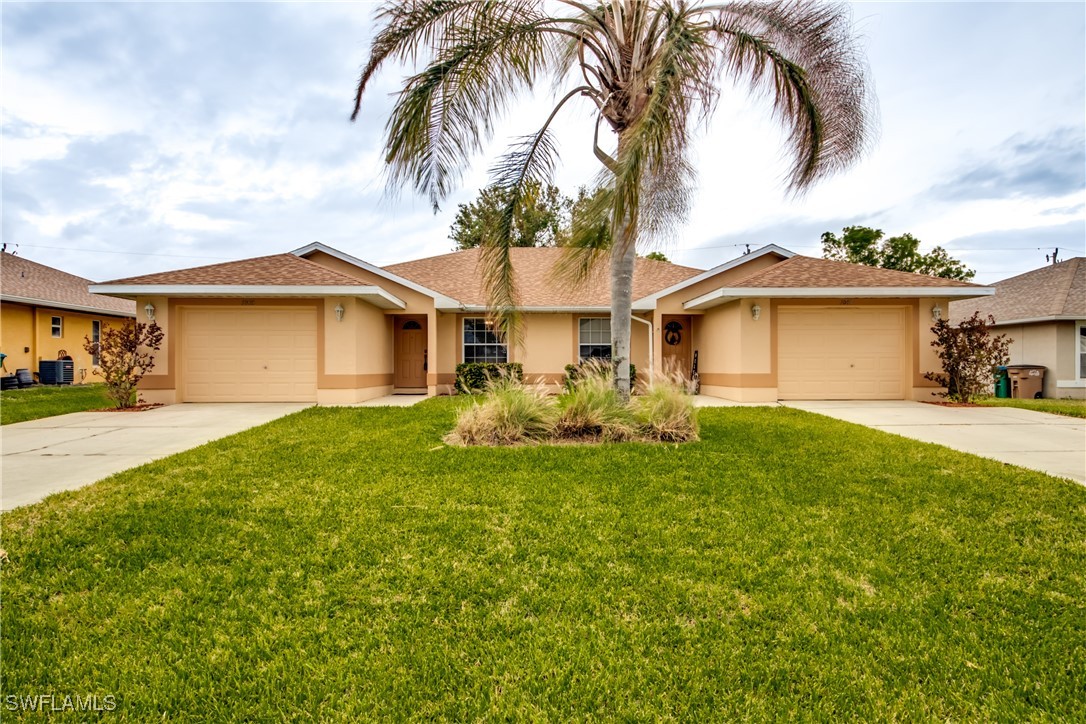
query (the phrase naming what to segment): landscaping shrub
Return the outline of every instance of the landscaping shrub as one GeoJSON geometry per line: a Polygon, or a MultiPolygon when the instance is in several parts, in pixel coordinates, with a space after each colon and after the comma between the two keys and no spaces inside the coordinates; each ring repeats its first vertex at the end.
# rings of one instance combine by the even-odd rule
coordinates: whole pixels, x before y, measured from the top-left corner
{"type": "Polygon", "coordinates": [[[457,445],[508,445],[528,442],[557,443],[571,441],[596,442],[642,441],[647,442],[684,442],[698,439],[697,412],[681,378],[665,379],[643,389],[641,394],[630,402],[624,402],[614,386],[613,371],[605,360],[582,365],[564,393],[556,397],[548,395],[544,384],[526,385],[518,375],[500,374],[487,383],[485,398],[460,411],[454,428],[445,438],[447,443],[457,445]]]}
{"type": "Polygon", "coordinates": [[[108,395],[119,409],[130,408],[139,402],[137,389],[140,379],[154,368],[154,352],[160,349],[165,334],[156,321],[145,324],[127,318],[118,327],[103,323],[99,342],[92,341],[89,337],[85,337],[83,347],[90,355],[98,355],[100,372],[104,379],[108,395]]]}
{"type": "Polygon", "coordinates": [[[974,397],[990,392],[997,367],[1008,363],[1009,357],[1008,349],[1010,341],[1005,335],[991,336],[990,327],[996,321],[990,314],[986,319],[976,312],[957,326],[952,325],[945,319],[938,319],[931,329],[936,338],[930,345],[937,348],[943,369],[941,373],[925,372],[923,378],[934,381],[947,389],[943,396],[951,400],[969,403],[974,397]]]}
{"type": "Polygon", "coordinates": [[[490,381],[505,377],[512,377],[519,381],[523,380],[523,367],[521,363],[507,363],[461,363],[456,366],[456,372],[455,391],[459,394],[469,394],[487,391],[490,381]]]}
{"type": "Polygon", "coordinates": [[[634,439],[637,435],[637,427],[632,409],[622,399],[614,385],[614,376],[610,365],[605,361],[587,361],[578,368],[576,375],[567,380],[567,391],[557,399],[559,410],[554,432],[556,437],[562,439],[595,439],[607,441],[621,441],[634,439]]]}
{"type": "Polygon", "coordinates": [[[643,436],[653,440],[664,442],[683,442],[697,440],[699,429],[697,417],[697,410],[690,395],[686,393],[686,381],[680,377],[663,379],[648,386],[632,401],[643,436]]]}
{"type": "MultiPolygon", "coordinates": [[[[609,365],[609,362],[605,360],[590,359],[582,361],[578,364],[568,364],[564,367],[566,374],[565,386],[567,390],[572,389],[574,383],[584,372],[587,367],[596,366],[600,364],[609,365]]],[[[636,381],[636,366],[632,363],[629,364],[631,384],[636,381]]]]}
{"type": "Polygon", "coordinates": [[[543,385],[525,385],[518,376],[505,374],[495,377],[488,383],[484,400],[473,404],[460,412],[454,430],[445,438],[450,444],[467,445],[507,445],[543,439],[551,433],[554,424],[555,408],[553,400],[547,394],[543,385]]]}

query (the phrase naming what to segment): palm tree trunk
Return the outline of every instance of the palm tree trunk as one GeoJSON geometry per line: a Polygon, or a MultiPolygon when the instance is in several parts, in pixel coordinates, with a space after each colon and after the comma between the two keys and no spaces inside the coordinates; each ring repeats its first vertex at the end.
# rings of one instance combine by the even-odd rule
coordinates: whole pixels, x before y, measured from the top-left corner
{"type": "Polygon", "coordinates": [[[630,364],[631,338],[632,290],[636,255],[636,239],[630,238],[635,232],[630,224],[618,224],[618,235],[615,239],[610,259],[611,287],[611,321],[612,358],[615,374],[615,386],[624,400],[628,401],[631,393],[630,364]]]}

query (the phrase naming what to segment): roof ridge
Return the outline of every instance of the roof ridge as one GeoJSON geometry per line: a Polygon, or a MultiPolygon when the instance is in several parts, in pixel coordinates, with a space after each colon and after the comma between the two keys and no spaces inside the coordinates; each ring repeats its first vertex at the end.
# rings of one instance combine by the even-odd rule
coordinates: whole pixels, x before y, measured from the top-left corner
{"type": "Polygon", "coordinates": [[[1058,279],[1057,284],[1062,283],[1062,289],[1059,289],[1050,314],[1057,315],[1062,314],[1067,306],[1069,293],[1074,281],[1079,266],[1081,262],[1079,257],[1074,257],[1067,261],[1068,267],[1068,271],[1063,275],[1064,279],[1058,279]],[[1074,262],[1073,267],[1070,262],[1074,262]]]}
{"type": "Polygon", "coordinates": [[[794,266],[809,262],[838,267],[842,269],[859,267],[879,273],[903,278],[933,280],[937,286],[947,286],[978,287],[983,286],[976,283],[919,273],[881,267],[835,259],[828,259],[797,254],[781,262],[751,273],[733,282],[732,286],[737,287],[744,286],[764,276],[776,276],[789,266],[794,266]]]}
{"type": "MultiPolygon", "coordinates": [[[[385,270],[391,270],[395,268],[427,261],[448,257],[471,254],[481,255],[481,247],[470,247],[472,248],[454,250],[439,254],[403,261],[378,267],[385,270]]],[[[638,261],[644,263],[655,263],[666,264],[672,267],[699,273],[707,270],[669,261],[662,261],[638,256],[638,261]]],[[[536,251],[559,252],[566,247],[560,246],[538,246],[528,247],[514,246],[509,249],[515,253],[520,253],[524,251],[536,251]]]]}
{"type": "Polygon", "coordinates": [[[175,272],[183,272],[200,271],[222,267],[243,262],[249,262],[283,256],[283,254],[271,254],[261,256],[215,263],[166,271],[167,272],[153,272],[129,276],[96,283],[102,285],[110,285],[123,283],[149,276],[155,276],[161,274],[175,272]]]}
{"type": "Polygon", "coordinates": [[[50,273],[54,273],[64,275],[89,284],[96,283],[92,280],[39,262],[20,256],[10,252],[1,252],[6,256],[16,260],[20,263],[26,263],[46,270],[50,273]]]}
{"type": "Polygon", "coordinates": [[[792,263],[797,259],[812,258],[796,254],[782,261],[764,268],[753,271],[744,276],[740,277],[730,284],[734,287],[742,286],[744,282],[755,278],[769,271],[774,269],[778,270],[792,263]]]}

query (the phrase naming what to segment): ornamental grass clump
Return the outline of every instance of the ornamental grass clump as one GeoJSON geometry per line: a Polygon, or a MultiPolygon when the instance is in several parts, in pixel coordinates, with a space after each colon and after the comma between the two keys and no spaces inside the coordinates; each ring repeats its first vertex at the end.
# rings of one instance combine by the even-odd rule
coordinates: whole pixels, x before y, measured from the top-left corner
{"type": "Polygon", "coordinates": [[[536,443],[660,442],[675,443],[698,440],[697,411],[681,377],[667,378],[646,387],[629,403],[623,401],[615,387],[613,373],[607,363],[591,362],[562,395],[551,396],[542,384],[526,384],[514,375],[504,375],[491,379],[482,399],[461,410],[453,430],[444,438],[447,443],[460,446],[491,446],[536,443]]]}
{"type": "Polygon", "coordinates": [[[463,409],[458,416],[455,428],[445,437],[448,443],[458,445],[510,445],[541,440],[549,436],[553,428],[555,407],[542,385],[527,385],[512,375],[502,375],[489,381],[484,399],[463,409]]]}
{"type": "Polygon", "coordinates": [[[566,440],[596,440],[612,442],[631,440],[637,438],[638,429],[631,406],[624,402],[614,383],[614,376],[609,365],[595,361],[585,363],[576,377],[571,378],[567,384],[567,391],[558,398],[558,414],[554,429],[555,438],[566,440]]]}
{"type": "Polygon", "coordinates": [[[642,437],[661,442],[685,442],[699,439],[699,429],[696,409],[691,395],[687,394],[685,380],[677,377],[664,379],[647,386],[632,401],[642,437]]]}

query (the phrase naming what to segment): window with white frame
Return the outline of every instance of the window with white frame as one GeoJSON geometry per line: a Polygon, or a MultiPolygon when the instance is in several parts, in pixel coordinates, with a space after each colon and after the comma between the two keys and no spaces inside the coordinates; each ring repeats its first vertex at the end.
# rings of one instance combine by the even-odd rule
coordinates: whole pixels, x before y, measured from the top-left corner
{"type": "Polygon", "coordinates": [[[580,361],[595,358],[609,360],[611,356],[611,331],[609,318],[580,318],[579,322],[578,339],[578,352],[580,361]]]}
{"type": "Polygon", "coordinates": [[[1080,380],[1086,380],[1086,323],[1079,322],[1078,327],[1078,376],[1080,380]]]}
{"type": "Polygon", "coordinates": [[[61,316],[53,316],[51,319],[51,336],[54,338],[61,338],[63,335],[63,321],[61,316]]]}
{"type": "Polygon", "coordinates": [[[505,339],[490,321],[484,318],[463,318],[463,359],[464,363],[489,362],[503,363],[508,361],[508,349],[505,339]]]}
{"type": "Polygon", "coordinates": [[[92,325],[91,340],[93,344],[94,351],[92,355],[92,365],[97,367],[100,363],[100,352],[101,330],[101,322],[98,320],[92,320],[92,325]]]}

